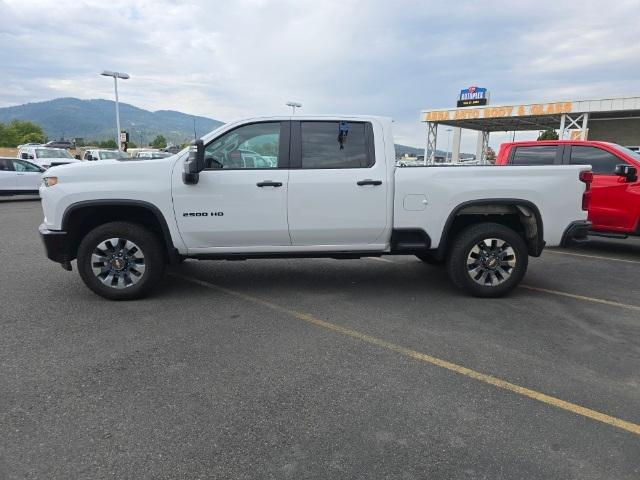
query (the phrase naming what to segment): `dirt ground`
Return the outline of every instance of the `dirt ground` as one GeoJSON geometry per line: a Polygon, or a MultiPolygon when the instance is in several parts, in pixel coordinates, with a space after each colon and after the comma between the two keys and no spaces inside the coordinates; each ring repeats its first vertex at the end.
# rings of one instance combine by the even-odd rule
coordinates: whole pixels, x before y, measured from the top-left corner
{"type": "Polygon", "coordinates": [[[0,147],[0,157],[15,157],[17,154],[17,148],[10,148],[0,147]]]}

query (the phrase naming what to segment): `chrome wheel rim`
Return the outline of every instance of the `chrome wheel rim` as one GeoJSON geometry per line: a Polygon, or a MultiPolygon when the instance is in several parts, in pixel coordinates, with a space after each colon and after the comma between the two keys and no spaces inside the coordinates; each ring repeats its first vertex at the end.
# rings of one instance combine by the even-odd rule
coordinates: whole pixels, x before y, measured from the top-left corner
{"type": "Polygon", "coordinates": [[[467,258],[466,266],[468,274],[475,283],[485,286],[494,286],[499,285],[508,280],[512,274],[516,265],[517,258],[514,249],[506,241],[496,238],[488,238],[480,241],[473,246],[470,251],[467,258]]]}
{"type": "Polygon", "coordinates": [[[145,258],[143,253],[139,246],[132,241],[122,238],[110,238],[100,243],[94,250],[91,257],[91,261],[92,269],[96,277],[105,285],[111,288],[122,289],[130,287],[138,283],[144,275],[145,269],[145,258]]]}

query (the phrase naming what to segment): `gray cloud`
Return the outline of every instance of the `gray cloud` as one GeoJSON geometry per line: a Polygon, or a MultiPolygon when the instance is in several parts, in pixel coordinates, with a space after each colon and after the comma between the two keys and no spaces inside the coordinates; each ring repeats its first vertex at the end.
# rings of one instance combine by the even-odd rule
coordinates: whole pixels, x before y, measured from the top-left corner
{"type": "MultiPolygon", "coordinates": [[[[86,98],[112,98],[112,85],[97,74],[103,69],[128,71],[132,77],[121,86],[121,100],[150,109],[174,109],[224,120],[246,115],[287,112],[284,102],[291,99],[303,102],[305,112],[385,114],[396,119],[397,141],[422,146],[424,133],[418,121],[419,109],[453,106],[458,89],[474,84],[490,88],[493,103],[503,103],[638,94],[635,85],[640,69],[640,48],[636,38],[639,1],[584,2],[430,1],[269,1],[263,0],[178,2],[169,0],[78,0],[72,1],[0,0],[0,48],[4,60],[0,75],[0,106],[67,96],[86,98]]],[[[473,151],[474,139],[466,135],[462,148],[473,151]]],[[[506,138],[502,135],[493,135],[493,145],[506,138]]]]}

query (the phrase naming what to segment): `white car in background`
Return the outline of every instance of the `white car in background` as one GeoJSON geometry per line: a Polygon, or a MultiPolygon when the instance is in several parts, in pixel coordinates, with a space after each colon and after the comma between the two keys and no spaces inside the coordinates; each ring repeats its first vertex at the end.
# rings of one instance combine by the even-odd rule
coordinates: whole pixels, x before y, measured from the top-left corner
{"type": "Polygon", "coordinates": [[[46,169],[50,167],[72,163],[77,163],[81,161],[72,157],[70,153],[65,149],[59,148],[53,148],[40,145],[26,145],[19,148],[17,158],[28,161],[46,169]]]}
{"type": "Polygon", "coordinates": [[[134,158],[139,159],[157,159],[166,158],[172,156],[173,154],[169,152],[165,152],[156,150],[139,150],[134,156],[134,158]]]}
{"type": "Polygon", "coordinates": [[[82,159],[85,161],[96,161],[100,160],[121,159],[129,159],[129,156],[125,153],[118,150],[104,149],[90,149],[85,151],[82,159]]]}
{"type": "Polygon", "coordinates": [[[13,158],[0,158],[0,195],[39,195],[38,190],[42,182],[41,175],[45,169],[35,164],[25,160],[13,158]]]}

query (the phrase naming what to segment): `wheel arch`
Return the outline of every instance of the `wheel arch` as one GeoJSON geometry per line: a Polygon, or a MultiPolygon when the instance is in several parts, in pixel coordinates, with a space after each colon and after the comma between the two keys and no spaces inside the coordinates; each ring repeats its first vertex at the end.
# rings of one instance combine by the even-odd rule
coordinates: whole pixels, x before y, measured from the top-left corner
{"type": "Polygon", "coordinates": [[[537,206],[530,201],[522,199],[504,198],[473,200],[464,202],[456,206],[449,215],[446,221],[436,252],[437,258],[444,258],[452,239],[457,232],[469,225],[486,221],[500,223],[515,229],[523,237],[528,248],[529,255],[536,257],[541,254],[545,244],[542,217],[537,206]],[[514,228],[516,220],[520,228],[514,228]]]}
{"type": "Polygon", "coordinates": [[[76,257],[78,246],[84,235],[97,226],[113,221],[129,221],[141,224],[154,231],[163,243],[169,260],[172,264],[180,256],[173,243],[172,237],[166,219],[158,207],[146,201],[121,199],[105,199],[103,200],[95,200],[81,201],[68,206],[63,215],[61,225],[62,230],[69,232],[71,242],[70,247],[71,260],[76,257]]]}

